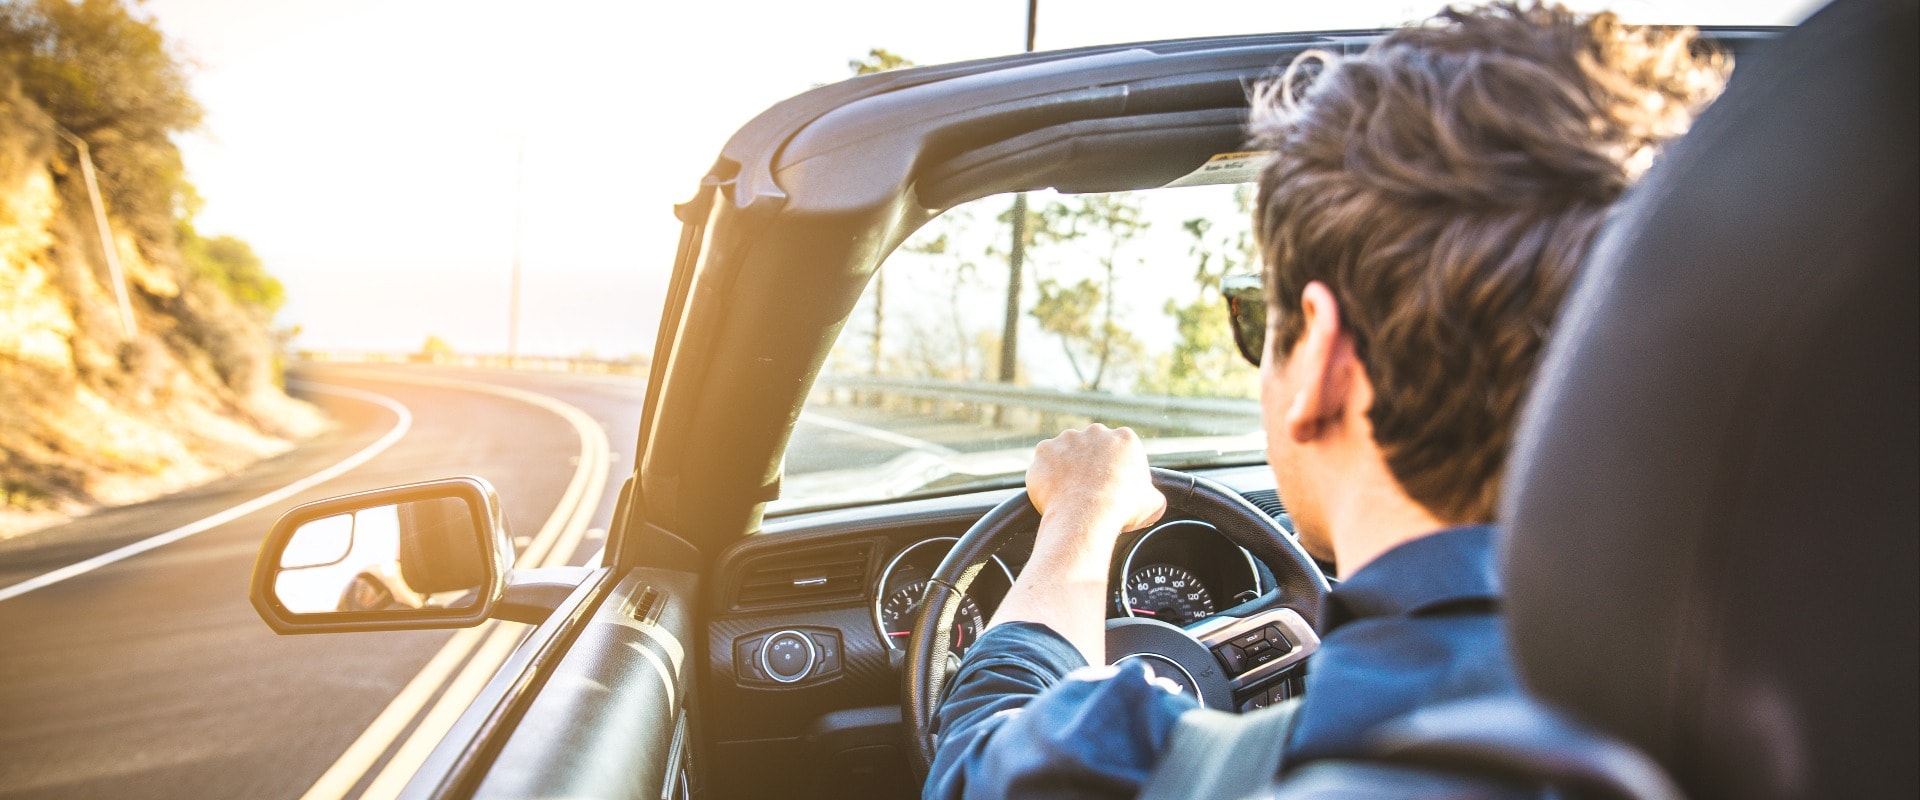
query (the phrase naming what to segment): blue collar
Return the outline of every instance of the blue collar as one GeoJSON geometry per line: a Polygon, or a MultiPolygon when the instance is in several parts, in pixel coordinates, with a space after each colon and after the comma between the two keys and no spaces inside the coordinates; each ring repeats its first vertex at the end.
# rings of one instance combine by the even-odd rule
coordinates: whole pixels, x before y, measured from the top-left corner
{"type": "Polygon", "coordinates": [[[1482,608],[1496,602],[1501,590],[1494,557],[1496,528],[1491,525],[1471,525],[1444,529],[1400,544],[1386,551],[1348,578],[1341,581],[1332,592],[1322,635],[1348,622],[1373,617],[1421,614],[1466,602],[1482,608]]]}

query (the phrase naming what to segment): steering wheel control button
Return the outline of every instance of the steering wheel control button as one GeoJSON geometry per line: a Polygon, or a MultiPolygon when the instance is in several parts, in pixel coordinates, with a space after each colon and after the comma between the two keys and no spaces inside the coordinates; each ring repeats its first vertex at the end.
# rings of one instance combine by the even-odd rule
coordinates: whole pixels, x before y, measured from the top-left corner
{"type": "Polygon", "coordinates": [[[842,670],[841,642],[837,633],[827,632],[810,632],[809,635],[816,649],[817,661],[811,674],[812,677],[825,677],[836,674],[842,670]]]}
{"type": "Polygon", "coordinates": [[[1231,641],[1231,644],[1244,650],[1266,641],[1266,630],[1271,630],[1271,628],[1264,630],[1256,630],[1237,637],[1231,641]]]}
{"type": "Polygon", "coordinates": [[[1249,668],[1260,666],[1275,660],[1286,654],[1287,651],[1268,647],[1257,652],[1248,650],[1246,662],[1249,668]]]}
{"type": "Polygon", "coordinates": [[[817,648],[808,636],[794,630],[783,630],[768,637],[761,651],[760,667],[770,679],[780,683],[791,683],[801,680],[814,668],[818,657],[817,648]]]}
{"type": "Polygon", "coordinates": [[[1262,632],[1264,639],[1275,647],[1283,650],[1290,650],[1293,644],[1280,632],[1277,627],[1271,625],[1264,628],[1262,632]]]}
{"type": "Polygon", "coordinates": [[[1240,706],[1239,710],[1243,712],[1247,712],[1270,706],[1273,702],[1269,693],[1263,692],[1243,702],[1240,706]]]}
{"type": "Polygon", "coordinates": [[[1229,675],[1237,675],[1245,670],[1245,653],[1239,648],[1231,644],[1227,644],[1217,647],[1214,652],[1229,675]]]}

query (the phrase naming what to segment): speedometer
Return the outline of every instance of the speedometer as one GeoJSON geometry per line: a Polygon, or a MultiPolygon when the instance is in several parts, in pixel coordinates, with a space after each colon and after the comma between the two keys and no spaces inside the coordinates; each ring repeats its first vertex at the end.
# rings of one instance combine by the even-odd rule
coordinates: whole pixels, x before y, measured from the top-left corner
{"type": "Polygon", "coordinates": [[[1121,599],[1129,615],[1156,619],[1178,626],[1183,626],[1214,613],[1216,606],[1209,592],[1194,574],[1183,568],[1167,564],[1152,564],[1129,575],[1125,583],[1121,599]]]}

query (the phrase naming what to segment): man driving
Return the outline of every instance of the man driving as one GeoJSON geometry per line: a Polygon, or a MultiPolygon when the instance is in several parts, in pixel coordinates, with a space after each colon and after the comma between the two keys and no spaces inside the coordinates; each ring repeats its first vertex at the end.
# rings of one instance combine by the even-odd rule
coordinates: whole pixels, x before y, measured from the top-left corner
{"type": "MultiPolygon", "coordinates": [[[[1545,336],[1588,245],[1617,198],[1651,162],[1660,143],[1680,134],[1725,80],[1724,59],[1699,52],[1691,31],[1628,27],[1609,14],[1582,16],[1558,7],[1502,4],[1445,11],[1425,24],[1397,31],[1358,56],[1306,53],[1254,96],[1251,129],[1256,146],[1273,154],[1260,175],[1254,221],[1264,262],[1263,293],[1228,292],[1241,352],[1258,365],[1267,458],[1304,548],[1345,576],[1329,597],[1302,699],[1287,710],[1278,770],[1318,758],[1362,755],[1370,728],[1419,708],[1456,699],[1519,691],[1502,640],[1492,524],[1510,437],[1545,336]]],[[[1109,563],[1118,536],[1154,523],[1166,509],[1134,432],[1095,424],[1039,444],[1027,477],[1030,498],[1042,515],[1032,557],[954,677],[933,722],[939,742],[924,791],[925,797],[1134,797],[1150,782],[1182,720],[1198,703],[1135,662],[1102,668],[1109,563]]],[[[1270,783],[1272,771],[1247,777],[1241,791],[1270,783]]]]}

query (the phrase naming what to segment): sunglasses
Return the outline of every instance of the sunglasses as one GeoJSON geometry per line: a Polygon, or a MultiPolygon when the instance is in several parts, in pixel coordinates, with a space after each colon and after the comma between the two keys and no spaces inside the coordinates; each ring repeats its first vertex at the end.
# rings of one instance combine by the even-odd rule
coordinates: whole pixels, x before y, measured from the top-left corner
{"type": "Polygon", "coordinates": [[[1267,326],[1267,312],[1262,278],[1257,275],[1224,276],[1220,289],[1226,301],[1235,342],[1241,355],[1251,364],[1259,366],[1262,360],[1267,326]]]}

